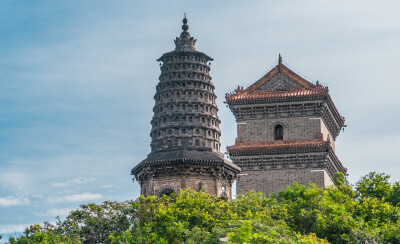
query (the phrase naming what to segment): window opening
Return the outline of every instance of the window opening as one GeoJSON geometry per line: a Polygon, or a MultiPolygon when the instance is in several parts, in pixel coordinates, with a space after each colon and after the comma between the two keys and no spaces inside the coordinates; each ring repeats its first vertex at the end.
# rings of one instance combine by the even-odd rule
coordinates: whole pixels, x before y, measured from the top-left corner
{"type": "Polygon", "coordinates": [[[275,140],[283,140],[283,126],[279,124],[275,126],[275,140]]]}

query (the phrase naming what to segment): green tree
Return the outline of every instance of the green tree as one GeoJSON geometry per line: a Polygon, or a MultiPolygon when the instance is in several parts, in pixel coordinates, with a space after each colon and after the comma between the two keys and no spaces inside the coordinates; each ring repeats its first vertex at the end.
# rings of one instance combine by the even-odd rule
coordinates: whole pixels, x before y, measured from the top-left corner
{"type": "Polygon", "coordinates": [[[392,186],[392,188],[390,196],[388,197],[388,201],[392,203],[391,204],[395,206],[399,206],[400,200],[400,182],[395,182],[392,186]]]}
{"type": "Polygon", "coordinates": [[[384,173],[382,173],[370,172],[370,173],[360,179],[356,184],[356,189],[359,197],[373,197],[382,199],[382,198],[386,199],[390,196],[391,192],[391,185],[389,181],[390,176],[384,173]]]}
{"type": "Polygon", "coordinates": [[[179,193],[161,197],[140,197],[134,201],[116,202],[105,202],[101,204],[86,204],[71,212],[63,221],[59,220],[56,224],[33,225],[25,231],[24,235],[9,238],[9,243],[15,244],[38,243],[137,243],[141,244],[154,243],[219,243],[223,242],[234,243],[394,243],[400,243],[400,230],[399,183],[389,184],[387,175],[372,172],[356,183],[358,193],[357,197],[342,173],[334,177],[335,186],[322,188],[312,184],[306,186],[295,183],[279,193],[269,197],[252,191],[229,201],[201,192],[196,192],[189,189],[180,191],[179,193]]]}

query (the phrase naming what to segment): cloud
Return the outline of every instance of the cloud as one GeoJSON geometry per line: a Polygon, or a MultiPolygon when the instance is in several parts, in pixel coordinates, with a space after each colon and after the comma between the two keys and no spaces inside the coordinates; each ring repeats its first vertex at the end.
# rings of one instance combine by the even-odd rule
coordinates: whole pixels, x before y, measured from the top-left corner
{"type": "Polygon", "coordinates": [[[65,187],[78,184],[84,184],[95,180],[97,179],[93,177],[89,178],[81,177],[79,177],[74,179],[66,181],[67,182],[53,183],[52,186],[55,187],[65,187]]]}
{"type": "MultiPolygon", "coordinates": [[[[30,186],[32,177],[28,173],[24,173],[12,171],[8,168],[4,168],[4,169],[1,167],[0,171],[7,170],[10,172],[0,173],[0,190],[2,187],[1,185],[7,186],[7,188],[11,188],[11,189],[20,193],[24,192],[24,194],[28,193],[27,189],[30,186]]],[[[16,166],[20,163],[16,162],[15,164],[16,166]]]]}
{"type": "Polygon", "coordinates": [[[30,204],[30,200],[27,198],[22,198],[9,197],[5,198],[0,198],[0,207],[8,207],[19,206],[28,205],[30,204]]]}
{"type": "Polygon", "coordinates": [[[30,226],[30,224],[20,224],[16,225],[0,225],[0,233],[4,234],[9,233],[14,233],[23,232],[26,228],[30,226]]]}
{"type": "Polygon", "coordinates": [[[103,198],[104,197],[100,194],[96,193],[83,193],[81,194],[74,194],[58,197],[48,197],[47,200],[50,203],[71,202],[81,202],[93,200],[98,200],[103,198]]]}
{"type": "Polygon", "coordinates": [[[64,216],[68,215],[71,210],[72,209],[58,208],[54,208],[52,209],[48,209],[46,212],[42,213],[35,213],[36,216],[64,216]]]}

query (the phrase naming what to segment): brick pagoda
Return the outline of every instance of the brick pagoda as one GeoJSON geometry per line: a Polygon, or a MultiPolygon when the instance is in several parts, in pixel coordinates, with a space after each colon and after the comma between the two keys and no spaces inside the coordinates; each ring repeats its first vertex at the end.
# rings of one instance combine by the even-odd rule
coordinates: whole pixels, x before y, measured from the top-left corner
{"type": "Polygon", "coordinates": [[[140,184],[142,194],[146,196],[151,195],[159,196],[177,191],[182,188],[191,188],[195,190],[203,190],[210,194],[232,198],[232,184],[240,170],[237,166],[226,160],[220,150],[220,140],[221,132],[219,128],[220,121],[217,115],[218,109],[216,103],[216,96],[210,74],[210,63],[213,59],[204,53],[195,49],[196,39],[192,38],[188,30],[187,19],[184,17],[181,36],[175,39],[175,50],[164,54],[158,59],[161,67],[161,73],[154,97],[155,101],[154,115],[151,121],[152,129],[150,133],[151,139],[151,152],[148,157],[132,169],[131,173],[140,184]]]}
{"type": "Polygon", "coordinates": [[[231,159],[242,171],[237,182],[237,193],[242,194],[250,190],[260,191],[266,194],[280,191],[295,181],[301,184],[312,182],[320,186],[328,186],[333,184],[332,179],[336,172],[347,172],[335,154],[335,140],[344,124],[344,118],[340,115],[331,98],[328,88],[322,86],[317,82],[313,84],[298,75],[282,63],[282,59],[279,55],[279,63],[260,79],[246,89],[240,87],[230,94],[226,94],[226,101],[237,120],[237,138],[235,144],[227,148],[231,159]]]}

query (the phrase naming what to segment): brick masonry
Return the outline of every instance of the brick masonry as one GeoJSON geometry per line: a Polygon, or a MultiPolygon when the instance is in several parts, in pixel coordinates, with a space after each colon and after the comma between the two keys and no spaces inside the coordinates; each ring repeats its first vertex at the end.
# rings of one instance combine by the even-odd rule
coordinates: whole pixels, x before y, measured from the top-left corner
{"type": "Polygon", "coordinates": [[[279,64],[256,82],[245,89],[239,87],[235,92],[226,95],[227,102],[237,121],[237,139],[234,146],[228,147],[228,152],[233,163],[242,168],[237,181],[237,194],[243,194],[251,190],[258,191],[268,194],[281,191],[294,182],[302,184],[312,183],[325,187],[333,184],[332,179],[336,172],[347,172],[335,154],[335,140],[344,122],[344,118],[340,116],[329,95],[327,87],[322,87],[319,83],[315,84],[308,82],[283,65],[281,59],[279,64]],[[275,137],[276,129],[278,125],[283,127],[283,138],[275,137]]]}
{"type": "Polygon", "coordinates": [[[239,177],[237,183],[237,194],[244,194],[249,191],[252,190],[259,192],[263,192],[265,194],[269,194],[281,191],[285,189],[287,185],[291,185],[295,182],[305,185],[309,183],[313,183],[317,185],[325,187],[334,184],[325,170],[321,168],[316,168],[314,169],[293,169],[261,170],[255,170],[243,171],[239,177]]]}
{"type": "Polygon", "coordinates": [[[159,177],[155,179],[149,180],[146,184],[142,186],[142,195],[154,195],[158,196],[167,189],[171,189],[175,192],[177,192],[181,189],[185,189],[189,188],[198,191],[203,191],[211,195],[215,195],[220,196],[224,193],[226,194],[226,197],[231,198],[232,194],[231,184],[221,181],[214,177],[206,176],[193,176],[189,177],[173,176],[167,176],[165,177],[159,177]]]}

